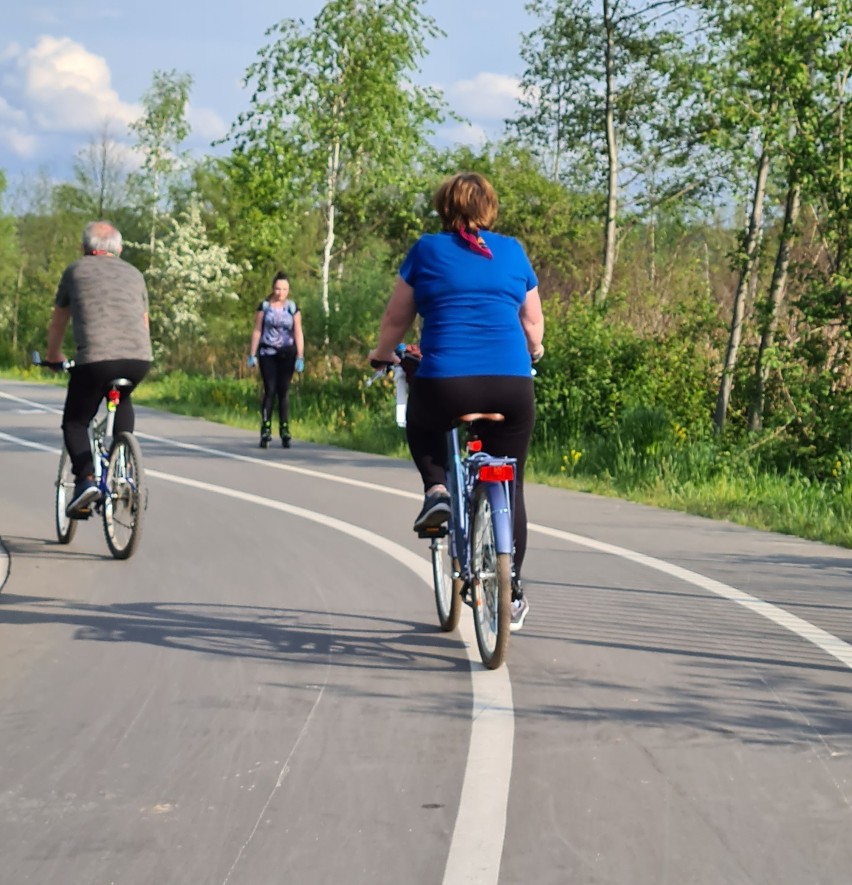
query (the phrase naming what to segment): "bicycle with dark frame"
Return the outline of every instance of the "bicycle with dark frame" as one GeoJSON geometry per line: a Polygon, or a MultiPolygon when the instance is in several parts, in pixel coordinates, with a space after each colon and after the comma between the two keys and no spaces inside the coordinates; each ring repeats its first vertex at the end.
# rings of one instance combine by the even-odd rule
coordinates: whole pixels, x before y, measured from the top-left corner
{"type": "MultiPolygon", "coordinates": [[[[133,389],[133,382],[125,378],[114,378],[105,387],[106,414],[99,420],[94,420],[89,428],[89,437],[93,455],[94,475],[98,496],[89,506],[72,516],[67,510],[75,485],[70,456],[64,446],[60,459],[55,491],[55,523],[58,542],[66,545],[73,539],[79,522],[97,514],[101,515],[106,542],[113,557],[120,560],[129,558],[138,546],[141,536],[148,495],[140,446],[131,432],[122,432],[113,437],[115,414],[123,390],[133,389]]],[[[56,371],[67,371],[74,366],[73,361],[55,362],[42,361],[37,351],[33,356],[34,364],[56,371]]]]}

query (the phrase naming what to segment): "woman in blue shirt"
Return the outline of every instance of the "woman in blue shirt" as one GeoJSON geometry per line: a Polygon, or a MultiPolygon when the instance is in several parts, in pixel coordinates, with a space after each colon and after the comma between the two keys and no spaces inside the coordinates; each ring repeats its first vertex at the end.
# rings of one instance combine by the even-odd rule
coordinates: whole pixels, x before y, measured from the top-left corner
{"type": "Polygon", "coordinates": [[[527,531],[523,484],[524,467],[535,418],[535,405],[531,363],[542,357],[544,322],[535,274],[520,242],[489,230],[497,218],[498,199],[491,183],[478,173],[460,173],[444,181],[432,200],[444,228],[439,234],[425,234],[414,244],[404,260],[380,325],[378,344],[368,357],[374,361],[397,362],[394,351],[419,315],[423,319],[420,346],[423,357],[410,390],[407,415],[407,438],[412,457],[424,481],[425,501],[413,527],[417,530],[446,522],[450,512],[445,473],[447,457],[445,433],[459,415],[475,411],[503,413],[505,422],[488,422],[480,429],[484,447],[491,455],[516,457],[518,465],[514,521],[516,582],[514,589],[513,628],[519,629],[529,609],[519,578],[526,550],[527,531]]]}

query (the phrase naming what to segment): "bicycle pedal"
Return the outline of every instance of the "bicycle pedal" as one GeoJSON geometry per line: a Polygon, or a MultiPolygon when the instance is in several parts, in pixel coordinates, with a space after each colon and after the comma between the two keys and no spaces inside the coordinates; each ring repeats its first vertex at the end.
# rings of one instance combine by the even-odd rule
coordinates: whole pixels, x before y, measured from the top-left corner
{"type": "Polygon", "coordinates": [[[444,538],[448,533],[448,528],[446,524],[434,527],[428,527],[417,530],[418,537],[421,539],[444,538]]]}
{"type": "Polygon", "coordinates": [[[87,520],[92,516],[93,512],[91,508],[87,508],[85,509],[79,510],[72,514],[68,514],[68,518],[75,520],[87,520]]]}

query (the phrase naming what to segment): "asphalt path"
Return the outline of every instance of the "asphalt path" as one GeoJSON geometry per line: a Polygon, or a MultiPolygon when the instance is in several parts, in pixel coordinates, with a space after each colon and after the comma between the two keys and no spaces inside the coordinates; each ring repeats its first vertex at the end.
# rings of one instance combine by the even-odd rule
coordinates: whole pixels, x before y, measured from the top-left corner
{"type": "Polygon", "coordinates": [[[255,434],[139,408],[137,426],[149,479],[150,501],[140,548],[128,562],[112,560],[97,522],[84,522],[68,547],[55,542],[52,497],[60,444],[61,387],[0,382],[0,883],[232,885],[422,883],[561,883],[629,885],[852,883],[852,551],[604,498],[529,485],[530,542],[525,575],[531,607],[524,630],[511,636],[507,667],[488,673],[478,662],[467,608],[459,631],[446,635],[437,628],[426,549],[409,528],[419,505],[418,478],[410,463],[295,441],[291,450],[256,448],[255,434]]]}

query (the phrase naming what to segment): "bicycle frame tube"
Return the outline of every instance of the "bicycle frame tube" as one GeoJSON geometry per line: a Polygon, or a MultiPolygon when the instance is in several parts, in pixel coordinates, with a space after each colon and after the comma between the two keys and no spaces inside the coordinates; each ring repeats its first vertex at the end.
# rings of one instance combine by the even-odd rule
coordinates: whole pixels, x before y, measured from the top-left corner
{"type": "Polygon", "coordinates": [[[109,420],[109,414],[96,423],[89,424],[89,435],[93,461],[95,480],[103,493],[105,489],[106,477],[106,469],[108,454],[105,447],[105,442],[109,420]]]}
{"type": "Polygon", "coordinates": [[[451,501],[450,538],[450,552],[459,562],[462,574],[466,574],[469,564],[469,547],[467,541],[469,533],[469,518],[464,471],[461,454],[458,430],[454,428],[447,433],[448,460],[447,475],[447,483],[451,501]]]}

